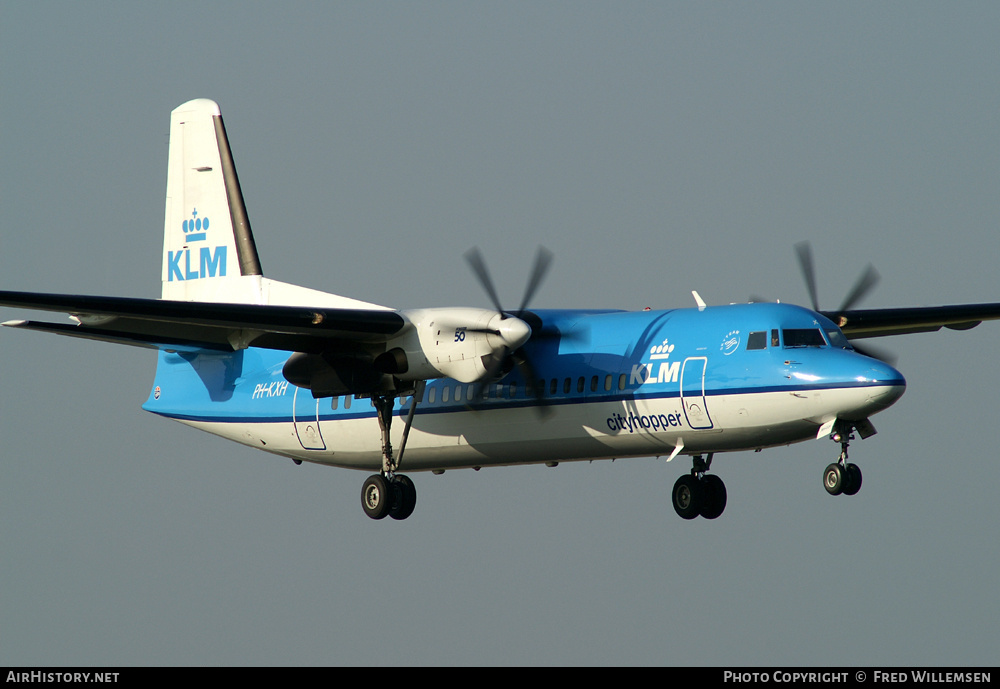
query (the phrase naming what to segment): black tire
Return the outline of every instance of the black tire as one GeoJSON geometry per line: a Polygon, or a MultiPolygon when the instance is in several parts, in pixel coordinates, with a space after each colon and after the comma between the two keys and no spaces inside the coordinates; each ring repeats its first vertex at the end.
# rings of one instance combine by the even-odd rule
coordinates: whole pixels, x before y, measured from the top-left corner
{"type": "Polygon", "coordinates": [[[383,519],[389,512],[392,502],[392,490],[385,478],[380,475],[372,475],[364,483],[361,496],[362,505],[365,512],[369,517],[376,520],[383,519]]]}
{"type": "Polygon", "coordinates": [[[855,464],[850,463],[846,465],[847,483],[843,490],[843,494],[848,495],[856,495],[861,488],[862,484],[862,474],[860,468],[855,464]]]}
{"type": "Polygon", "coordinates": [[[674,485],[672,493],[672,501],[675,510],[680,517],[688,520],[696,518],[701,512],[704,501],[704,489],[702,483],[695,477],[689,474],[680,477],[674,485]]]}
{"type": "Polygon", "coordinates": [[[705,474],[702,480],[704,492],[704,502],[701,511],[701,516],[707,519],[716,519],[724,512],[727,502],[727,492],[724,482],[717,475],[705,474]]]}
{"type": "Polygon", "coordinates": [[[396,520],[403,520],[409,517],[412,513],[415,507],[416,499],[416,493],[414,484],[406,475],[396,475],[393,479],[391,488],[393,488],[393,497],[392,504],[389,510],[389,516],[396,520]]]}
{"type": "Polygon", "coordinates": [[[847,479],[845,469],[838,463],[832,463],[824,470],[823,481],[824,487],[829,494],[834,495],[840,495],[844,490],[847,479]]]}

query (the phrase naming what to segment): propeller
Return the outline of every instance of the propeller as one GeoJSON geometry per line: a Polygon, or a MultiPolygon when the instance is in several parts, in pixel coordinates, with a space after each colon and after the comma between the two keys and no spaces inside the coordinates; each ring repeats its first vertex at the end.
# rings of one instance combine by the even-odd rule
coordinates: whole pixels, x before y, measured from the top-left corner
{"type": "MultiPolygon", "coordinates": [[[[523,297],[517,310],[510,313],[504,309],[499,298],[485,261],[478,247],[474,247],[465,253],[465,258],[496,309],[501,315],[501,322],[497,330],[488,332],[500,336],[505,343],[500,356],[493,357],[482,380],[476,385],[475,398],[480,398],[485,385],[508,372],[516,365],[538,401],[543,401],[543,391],[539,385],[535,369],[528,355],[521,349],[531,336],[531,326],[522,319],[530,302],[547,274],[554,256],[546,247],[539,246],[531,272],[528,279],[523,297]],[[526,329],[526,335],[523,339],[519,336],[523,331],[521,326],[526,329]],[[504,321],[511,322],[506,327],[504,321]]],[[[548,413],[544,407],[538,407],[542,414],[548,413]]]]}
{"type": "MultiPolygon", "coordinates": [[[[554,255],[543,246],[539,246],[520,307],[512,313],[518,318],[526,309],[528,304],[534,295],[549,269],[554,255]]],[[[478,247],[472,247],[464,256],[497,310],[505,318],[511,314],[503,309],[484,259],[478,247]]]]}
{"type": "MultiPolygon", "coordinates": [[[[796,250],[800,265],[814,311],[819,311],[814,265],[811,245],[807,240],[794,245],[796,250]]],[[[848,310],[866,296],[881,278],[876,270],[870,263],[858,279],[840,306],[837,311],[844,311],[848,310]]]]}
{"type": "MultiPolygon", "coordinates": [[[[814,263],[811,245],[808,240],[795,244],[795,249],[808,292],[813,310],[819,312],[814,263]]],[[[879,272],[869,263],[864,271],[855,282],[852,288],[845,297],[837,312],[847,311],[863,299],[874,287],[880,279],[879,272]]],[[[892,365],[895,361],[895,356],[873,347],[868,346],[862,347],[852,342],[851,346],[859,353],[883,361],[892,365]]]]}

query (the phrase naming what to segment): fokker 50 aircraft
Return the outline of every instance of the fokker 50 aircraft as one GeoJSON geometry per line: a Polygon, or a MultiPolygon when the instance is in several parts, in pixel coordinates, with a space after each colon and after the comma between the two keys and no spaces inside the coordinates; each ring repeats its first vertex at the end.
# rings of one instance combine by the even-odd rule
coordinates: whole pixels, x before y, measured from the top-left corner
{"type": "Polygon", "coordinates": [[[72,322],[7,321],[7,326],[150,348],[159,352],[155,376],[144,410],[290,459],[374,472],[362,485],[362,507],[371,518],[407,519],[415,507],[416,491],[407,473],[479,467],[646,456],[691,457],[692,469],[677,480],[672,493],[673,507],[682,518],[718,518],[726,507],[726,486],[710,469],[715,453],[752,450],[829,437],[840,446],[839,456],[822,474],[828,493],[854,495],[862,485],[861,472],[846,453],[856,431],[863,439],[876,432],[869,418],[901,398],[906,383],[899,371],[850,344],[854,339],[951,328],[965,329],[1000,316],[1000,304],[861,310],[851,308],[875,279],[869,272],[837,312],[819,311],[808,248],[799,246],[813,308],[775,303],[706,306],[695,292],[695,307],[660,311],[527,310],[551,257],[541,250],[520,306],[513,311],[502,308],[481,255],[474,249],[466,256],[491,299],[493,309],[445,307],[397,310],[264,278],[219,107],[201,98],[181,105],[171,115],[160,300],[0,291],[0,305],[70,313],[72,322]]]}

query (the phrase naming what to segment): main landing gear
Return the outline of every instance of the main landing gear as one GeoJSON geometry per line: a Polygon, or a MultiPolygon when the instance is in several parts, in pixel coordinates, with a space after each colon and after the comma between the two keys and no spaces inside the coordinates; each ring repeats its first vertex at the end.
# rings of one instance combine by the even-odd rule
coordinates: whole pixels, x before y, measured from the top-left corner
{"type": "Polygon", "coordinates": [[[823,484],[827,492],[832,495],[855,495],[860,489],[862,485],[862,474],[860,468],[855,464],[847,462],[848,456],[848,448],[850,441],[854,439],[853,426],[840,427],[839,421],[830,437],[841,444],[841,452],[838,461],[827,466],[823,475],[823,484]]]}
{"type": "Polygon", "coordinates": [[[724,483],[718,476],[707,474],[714,454],[709,452],[707,461],[700,455],[693,456],[693,467],[690,473],[679,478],[673,487],[672,500],[674,508],[678,515],[689,520],[701,516],[707,519],[715,519],[723,513],[727,502],[727,493],[724,483]]]}
{"type": "Polygon", "coordinates": [[[397,520],[403,520],[410,516],[415,508],[416,498],[415,486],[409,477],[396,473],[401,462],[417,401],[423,394],[423,384],[421,380],[414,393],[404,429],[398,456],[394,458],[389,434],[392,418],[394,397],[386,395],[373,395],[372,400],[376,409],[381,432],[383,460],[381,473],[370,476],[363,485],[361,498],[363,510],[370,518],[378,520],[388,516],[397,520]]]}
{"type": "Polygon", "coordinates": [[[389,516],[397,520],[403,520],[410,516],[414,510],[416,499],[416,494],[414,484],[407,476],[400,474],[384,477],[381,473],[370,476],[365,482],[362,491],[362,506],[366,514],[371,518],[377,520],[389,516]]]}

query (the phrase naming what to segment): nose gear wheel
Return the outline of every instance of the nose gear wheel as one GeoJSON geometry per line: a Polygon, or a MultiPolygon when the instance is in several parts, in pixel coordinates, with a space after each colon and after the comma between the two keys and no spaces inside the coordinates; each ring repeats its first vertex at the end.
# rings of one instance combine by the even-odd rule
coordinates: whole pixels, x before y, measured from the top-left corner
{"type": "Polygon", "coordinates": [[[855,464],[848,462],[848,449],[850,441],[854,439],[854,426],[849,424],[838,421],[830,438],[840,443],[841,451],[838,461],[827,466],[823,475],[823,484],[826,491],[832,495],[856,495],[862,486],[862,474],[860,468],[855,464]]]}

